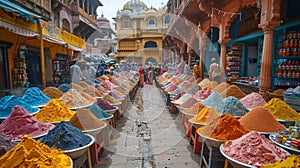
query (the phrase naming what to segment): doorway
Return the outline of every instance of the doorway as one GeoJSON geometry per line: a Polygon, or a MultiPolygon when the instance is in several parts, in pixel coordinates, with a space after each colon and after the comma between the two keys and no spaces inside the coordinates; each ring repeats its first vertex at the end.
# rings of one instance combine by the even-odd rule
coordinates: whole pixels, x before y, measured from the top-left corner
{"type": "Polygon", "coordinates": [[[42,80],[41,65],[40,55],[40,51],[38,49],[36,50],[27,50],[25,53],[26,70],[28,77],[28,81],[30,82],[30,86],[37,86],[42,84],[42,80]]]}

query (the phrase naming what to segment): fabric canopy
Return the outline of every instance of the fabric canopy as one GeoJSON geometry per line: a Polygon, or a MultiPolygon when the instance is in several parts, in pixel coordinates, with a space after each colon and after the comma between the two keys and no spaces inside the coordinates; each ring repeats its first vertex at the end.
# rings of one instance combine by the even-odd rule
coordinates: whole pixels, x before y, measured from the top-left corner
{"type": "Polygon", "coordinates": [[[0,7],[7,11],[8,12],[12,12],[17,13],[17,15],[24,18],[34,22],[37,21],[38,18],[42,18],[42,17],[27,10],[7,0],[1,0],[0,3],[0,7]]]}

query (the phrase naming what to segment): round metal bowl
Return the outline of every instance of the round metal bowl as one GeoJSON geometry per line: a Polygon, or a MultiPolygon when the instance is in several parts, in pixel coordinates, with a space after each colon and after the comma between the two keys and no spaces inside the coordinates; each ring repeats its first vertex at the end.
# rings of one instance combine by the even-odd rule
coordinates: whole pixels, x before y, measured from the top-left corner
{"type": "Polygon", "coordinates": [[[87,130],[82,130],[82,132],[86,133],[94,137],[95,139],[101,131],[103,129],[107,126],[106,122],[103,121],[104,125],[101,127],[95,129],[87,130]]]}
{"type": "Polygon", "coordinates": [[[87,135],[89,138],[90,136],[90,143],[82,147],[81,147],[74,149],[62,151],[63,153],[68,155],[69,156],[73,159],[77,159],[78,158],[85,153],[88,149],[95,141],[94,137],[88,134],[84,134],[87,135]]]}
{"type": "Polygon", "coordinates": [[[70,168],[73,168],[74,167],[72,158],[70,157],[69,156],[70,162],[70,168]]]}
{"type": "Polygon", "coordinates": [[[86,108],[94,104],[95,103],[92,103],[87,105],[75,107],[70,108],[69,106],[70,111],[71,110],[77,110],[82,108],[86,108]]]}
{"type": "Polygon", "coordinates": [[[194,127],[198,129],[199,128],[206,125],[207,124],[203,124],[195,122],[190,119],[188,121],[192,124],[193,124],[194,127]]]}
{"type": "Polygon", "coordinates": [[[289,152],[293,154],[299,155],[300,154],[300,150],[295,149],[282,144],[277,142],[275,139],[276,135],[278,135],[278,133],[274,133],[269,135],[269,139],[273,142],[278,146],[282,148],[287,150],[289,152]]]}
{"type": "Polygon", "coordinates": [[[114,111],[118,110],[118,106],[114,106],[115,108],[111,110],[103,110],[106,112],[116,112],[114,111]]]}
{"type": "Polygon", "coordinates": [[[219,148],[221,144],[225,142],[225,140],[219,140],[208,137],[205,136],[197,132],[199,134],[201,142],[205,141],[203,142],[205,142],[207,146],[216,147],[214,148],[219,148]]]}
{"type": "MultiPolygon", "coordinates": [[[[244,163],[243,163],[232,158],[224,153],[222,149],[223,145],[223,144],[218,148],[220,149],[220,153],[227,159],[234,168],[256,168],[256,166],[251,165],[244,163]]],[[[281,148],[284,152],[286,152],[290,157],[290,153],[285,150],[281,148]]]]}

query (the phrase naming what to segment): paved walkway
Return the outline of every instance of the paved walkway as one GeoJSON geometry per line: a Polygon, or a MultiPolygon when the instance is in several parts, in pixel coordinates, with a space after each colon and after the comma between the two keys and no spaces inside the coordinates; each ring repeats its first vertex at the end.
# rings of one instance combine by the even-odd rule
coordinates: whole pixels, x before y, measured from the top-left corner
{"type": "Polygon", "coordinates": [[[183,127],[181,123],[181,117],[177,114],[171,114],[167,108],[165,108],[165,101],[158,88],[153,85],[145,85],[147,86],[137,90],[134,102],[129,102],[126,113],[124,113],[122,118],[118,123],[117,129],[113,130],[111,144],[99,157],[100,163],[94,166],[100,168],[181,168],[186,167],[190,168],[195,167],[199,167],[199,162],[200,156],[193,153],[192,147],[189,143],[189,139],[184,134],[183,127]]]}

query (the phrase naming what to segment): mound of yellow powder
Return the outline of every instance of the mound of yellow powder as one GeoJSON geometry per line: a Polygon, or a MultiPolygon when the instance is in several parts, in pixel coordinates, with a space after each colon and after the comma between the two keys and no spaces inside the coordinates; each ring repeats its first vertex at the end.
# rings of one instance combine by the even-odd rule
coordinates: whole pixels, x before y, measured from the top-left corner
{"type": "Polygon", "coordinates": [[[288,104],[281,100],[277,98],[273,98],[262,107],[264,107],[268,109],[276,119],[283,120],[300,120],[300,114],[298,113],[288,105],[288,104]]]}
{"type": "Polygon", "coordinates": [[[67,105],[57,99],[53,99],[47,103],[45,107],[40,110],[34,117],[43,122],[53,122],[68,121],[72,118],[75,113],[75,112],[69,109],[67,105]]]}
{"type": "Polygon", "coordinates": [[[239,87],[235,85],[231,85],[223,91],[220,95],[224,98],[226,98],[230,96],[233,96],[237,98],[238,99],[240,99],[244,97],[245,96],[247,95],[242,91],[241,91],[239,87]]]}
{"type": "Polygon", "coordinates": [[[196,123],[202,124],[206,124],[205,125],[209,123],[219,116],[221,115],[213,108],[211,107],[205,107],[197,114],[198,115],[190,119],[192,121],[196,123]]]}
{"type": "Polygon", "coordinates": [[[289,157],[286,160],[278,162],[268,164],[260,166],[262,167],[260,168],[299,168],[300,166],[300,155],[293,155],[289,157]]]}
{"type": "Polygon", "coordinates": [[[24,137],[23,135],[21,142],[19,143],[13,148],[5,154],[0,158],[0,168],[16,168],[14,167],[23,168],[35,168],[40,167],[40,168],[44,167],[53,168],[70,168],[71,164],[71,162],[68,156],[64,154],[60,151],[58,149],[50,148],[46,145],[41,143],[26,135],[24,137]]]}

